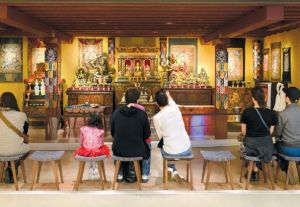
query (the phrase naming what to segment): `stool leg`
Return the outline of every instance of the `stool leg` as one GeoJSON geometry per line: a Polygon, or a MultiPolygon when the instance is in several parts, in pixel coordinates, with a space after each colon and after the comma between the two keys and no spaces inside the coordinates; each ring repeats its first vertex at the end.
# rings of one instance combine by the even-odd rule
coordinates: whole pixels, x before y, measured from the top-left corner
{"type": "Polygon", "coordinates": [[[104,190],[104,180],[103,175],[101,171],[102,171],[101,161],[99,161],[97,162],[98,168],[100,179],[100,181],[101,189],[104,190]]]}
{"type": "Polygon", "coordinates": [[[231,188],[233,191],[234,189],[233,180],[231,171],[230,162],[231,161],[226,161],[227,174],[228,174],[230,182],[231,188]]]}
{"type": "Polygon", "coordinates": [[[166,177],[166,168],[165,167],[166,163],[164,162],[166,162],[164,158],[163,160],[163,183],[165,183],[166,177]]]}
{"type": "Polygon", "coordinates": [[[38,168],[36,180],[36,183],[39,183],[40,174],[42,166],[42,162],[39,161],[38,164],[38,168]]]}
{"type": "Polygon", "coordinates": [[[187,162],[186,171],[186,180],[188,184],[190,180],[190,171],[189,162],[187,162]]]}
{"type": "Polygon", "coordinates": [[[140,191],[141,189],[141,173],[140,168],[139,161],[134,161],[133,164],[134,162],[134,166],[136,174],[138,185],[140,191]]]}
{"type": "Polygon", "coordinates": [[[0,161],[0,182],[2,182],[3,178],[4,167],[5,163],[0,161]]]}
{"type": "Polygon", "coordinates": [[[201,183],[205,182],[204,181],[205,174],[207,166],[207,162],[208,161],[204,160],[203,169],[202,170],[202,174],[201,183]]]}
{"type": "Polygon", "coordinates": [[[55,179],[56,189],[59,190],[58,175],[56,164],[56,162],[55,161],[51,161],[52,169],[54,176],[55,179]]]}
{"type": "Polygon", "coordinates": [[[296,163],[296,166],[298,175],[299,183],[300,181],[300,171],[299,162],[298,161],[294,162],[296,163]]]}
{"type": "Polygon", "coordinates": [[[75,130],[76,125],[77,121],[77,117],[74,117],[74,121],[73,130],[75,130]]]}
{"type": "Polygon", "coordinates": [[[288,163],[288,168],[286,177],[285,188],[283,189],[287,190],[288,188],[288,183],[290,179],[290,175],[292,167],[292,164],[290,160],[288,163]]]}
{"type": "Polygon", "coordinates": [[[24,161],[23,159],[20,160],[21,166],[22,174],[24,182],[25,183],[27,183],[26,176],[25,168],[24,161]]]}
{"type": "Polygon", "coordinates": [[[189,165],[189,169],[190,177],[189,175],[190,181],[189,180],[190,185],[190,189],[193,190],[194,189],[193,184],[193,176],[192,167],[192,163],[190,160],[189,165]]]}
{"type": "Polygon", "coordinates": [[[207,165],[208,170],[207,175],[205,187],[205,191],[206,189],[207,191],[209,182],[211,171],[211,167],[212,163],[213,162],[209,161],[208,160],[207,165]]]}
{"type": "Polygon", "coordinates": [[[243,181],[243,176],[244,178],[243,172],[244,174],[244,169],[246,161],[243,159],[242,162],[240,173],[240,183],[244,182],[243,181]]]}
{"type": "Polygon", "coordinates": [[[10,161],[11,165],[12,172],[15,186],[16,191],[18,191],[18,185],[16,171],[15,162],[14,161],[10,161]]]}
{"type": "Polygon", "coordinates": [[[167,190],[168,190],[168,160],[167,159],[163,159],[165,160],[165,164],[164,162],[165,166],[164,165],[165,172],[165,176],[164,189],[167,190]]]}
{"type": "Polygon", "coordinates": [[[266,165],[262,162],[261,161],[262,166],[262,170],[264,179],[264,183],[267,183],[266,170],[266,165]]]}
{"type": "MultiPolygon", "coordinates": [[[[105,171],[104,161],[103,160],[101,161],[100,162],[101,167],[104,180],[105,184],[107,181],[105,171]]],[[[99,173],[100,173],[100,172],[99,171],[99,173]]]]}
{"type": "Polygon", "coordinates": [[[68,139],[70,137],[71,129],[71,117],[69,117],[68,120],[69,131],[68,132],[68,139]]]}
{"type": "Polygon", "coordinates": [[[248,172],[247,177],[246,186],[246,190],[248,190],[250,179],[253,169],[254,165],[254,161],[250,161],[249,166],[248,164],[248,169],[247,174],[248,172]]]}
{"type": "Polygon", "coordinates": [[[280,168],[279,162],[277,162],[277,165],[275,175],[275,183],[277,183],[278,179],[279,172],[280,168]]]}
{"type": "Polygon", "coordinates": [[[78,191],[79,185],[79,184],[81,181],[84,170],[84,163],[86,162],[82,161],[79,161],[79,166],[78,171],[77,180],[74,187],[75,190],[78,191]]]}
{"type": "Polygon", "coordinates": [[[117,181],[117,178],[119,171],[121,163],[121,161],[117,160],[116,163],[114,176],[112,186],[112,190],[116,190],[117,189],[117,185],[118,185],[116,181],[117,181]]]}
{"type": "Polygon", "coordinates": [[[32,180],[30,190],[33,190],[34,183],[36,179],[38,171],[38,161],[34,161],[33,165],[32,174],[32,180]]]}
{"type": "Polygon", "coordinates": [[[61,160],[57,160],[56,162],[58,167],[61,180],[61,183],[64,183],[63,174],[61,160]]]}
{"type": "Polygon", "coordinates": [[[274,190],[275,189],[274,186],[273,177],[271,169],[271,162],[267,164],[266,165],[269,176],[271,185],[271,189],[274,190]]]}
{"type": "Polygon", "coordinates": [[[226,162],[222,162],[222,167],[224,172],[226,183],[228,183],[228,177],[226,167],[227,169],[226,162]]]}

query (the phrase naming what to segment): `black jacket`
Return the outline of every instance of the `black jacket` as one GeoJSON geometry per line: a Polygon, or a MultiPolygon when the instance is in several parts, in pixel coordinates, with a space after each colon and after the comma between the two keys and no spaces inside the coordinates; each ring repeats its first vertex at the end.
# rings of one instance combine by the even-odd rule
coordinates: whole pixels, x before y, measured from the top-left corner
{"type": "Polygon", "coordinates": [[[147,114],[143,111],[139,109],[133,107],[129,108],[125,106],[118,109],[113,113],[111,121],[111,134],[113,138],[112,150],[114,155],[126,157],[134,157],[141,156],[145,159],[148,159],[150,156],[150,150],[145,141],[149,137],[151,133],[147,114]]]}

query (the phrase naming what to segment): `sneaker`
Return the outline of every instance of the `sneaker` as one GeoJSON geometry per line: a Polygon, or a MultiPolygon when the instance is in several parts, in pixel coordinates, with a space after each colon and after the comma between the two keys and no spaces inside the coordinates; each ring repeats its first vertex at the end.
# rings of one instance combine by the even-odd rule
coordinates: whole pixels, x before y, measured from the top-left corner
{"type": "Polygon", "coordinates": [[[149,176],[147,175],[142,175],[142,183],[147,183],[149,180],[149,176]]]}
{"type": "Polygon", "coordinates": [[[259,181],[260,180],[259,177],[259,173],[257,172],[252,172],[251,177],[251,181],[259,181]]]}
{"type": "Polygon", "coordinates": [[[173,168],[168,168],[168,180],[172,180],[173,176],[173,168]]]}
{"type": "Polygon", "coordinates": [[[93,180],[99,180],[100,178],[100,177],[98,169],[94,168],[96,169],[93,169],[93,180]]]}
{"type": "Polygon", "coordinates": [[[176,182],[181,183],[185,180],[184,179],[177,171],[174,171],[173,174],[173,176],[172,176],[176,182]]]}
{"type": "Polygon", "coordinates": [[[123,182],[123,175],[121,174],[120,173],[117,177],[117,182],[123,182]]]}
{"type": "Polygon", "coordinates": [[[94,179],[94,175],[93,168],[89,168],[88,171],[88,180],[93,180],[94,179]]]}

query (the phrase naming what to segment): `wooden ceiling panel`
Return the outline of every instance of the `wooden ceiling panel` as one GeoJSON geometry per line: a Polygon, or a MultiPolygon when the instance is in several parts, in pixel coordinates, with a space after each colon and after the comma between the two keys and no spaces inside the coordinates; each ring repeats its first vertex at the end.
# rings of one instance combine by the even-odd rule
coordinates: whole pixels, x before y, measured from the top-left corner
{"type": "MultiPolygon", "coordinates": [[[[189,36],[203,36],[212,33],[225,26],[229,25],[263,7],[267,4],[250,3],[234,4],[180,3],[160,3],[156,4],[150,3],[120,3],[116,4],[108,3],[60,3],[56,2],[55,4],[51,3],[40,3],[36,4],[32,3],[11,3],[7,5],[59,31],[75,36],[88,35],[95,36],[100,34],[108,36],[174,36],[178,35],[189,36]]],[[[284,6],[284,19],[288,20],[288,23],[300,20],[300,4],[288,4],[284,6]]],[[[268,28],[261,28],[257,33],[262,34],[264,33],[269,34],[268,28]]],[[[247,33],[253,35],[256,31],[247,33]]]]}

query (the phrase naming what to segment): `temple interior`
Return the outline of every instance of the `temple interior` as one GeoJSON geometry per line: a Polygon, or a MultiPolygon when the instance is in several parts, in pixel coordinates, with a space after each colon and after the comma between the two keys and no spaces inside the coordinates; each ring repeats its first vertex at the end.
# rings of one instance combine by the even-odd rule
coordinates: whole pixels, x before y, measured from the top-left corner
{"type": "MultiPolygon", "coordinates": [[[[53,206],[59,203],[63,206],[78,206],[82,201],[76,195],[88,200],[87,206],[93,206],[103,198],[104,204],[109,206],[109,200],[115,199],[110,206],[120,206],[122,199],[132,206],[154,206],[160,202],[165,205],[184,206],[193,206],[197,205],[216,206],[218,200],[226,206],[254,206],[258,199],[264,199],[258,194],[266,194],[266,206],[276,206],[284,201],[295,207],[299,201],[299,182],[290,186],[291,191],[284,191],[285,175],[281,173],[273,191],[262,181],[251,183],[249,193],[244,192],[245,185],[239,181],[241,163],[238,152],[240,143],[235,139],[241,130],[240,118],[243,110],[252,105],[251,96],[251,89],[258,85],[264,89],[267,107],[274,109],[277,92],[276,85],[281,82],[285,87],[295,86],[300,89],[300,57],[300,2],[296,0],[280,1],[268,1],[216,0],[211,2],[202,0],[174,1],[170,0],[162,1],[157,0],[91,1],[69,0],[53,1],[31,0],[25,1],[0,1],[0,95],[6,92],[11,92],[15,95],[20,110],[26,113],[29,121],[29,144],[32,150],[65,150],[65,155],[62,161],[65,182],[60,184],[60,192],[55,192],[50,164],[46,164],[42,171],[41,179],[44,184],[35,184],[36,191],[29,191],[33,161],[25,160],[28,183],[19,182],[19,194],[16,193],[14,185],[0,183],[0,205],[21,206],[28,197],[28,206],[53,206]],[[90,112],[98,112],[104,125],[106,145],[111,146],[113,139],[110,132],[111,116],[116,109],[125,106],[125,91],[130,88],[137,88],[141,94],[138,103],[144,106],[150,122],[152,145],[151,177],[149,183],[142,184],[143,192],[138,192],[135,185],[120,184],[119,193],[111,190],[114,168],[112,159],[105,159],[107,180],[104,191],[99,190],[98,182],[88,181],[81,185],[78,194],[73,192],[73,185],[76,179],[78,163],[73,158],[74,151],[79,145],[80,127],[86,125],[90,112]],[[194,190],[190,191],[185,184],[170,182],[169,191],[163,191],[162,169],[163,163],[157,144],[159,140],[154,127],[152,117],[160,111],[154,96],[161,89],[169,91],[174,100],[179,106],[186,129],[192,144],[194,157],[193,164],[194,190]],[[214,165],[208,191],[212,194],[206,194],[205,186],[201,181],[203,161],[199,150],[229,150],[236,158],[231,164],[235,191],[229,191],[230,185],[225,180],[222,168],[214,165]],[[57,195],[57,203],[50,200],[57,195]],[[149,203],[144,203],[143,199],[150,199],[149,203]],[[228,197],[234,199],[230,203],[228,197]]],[[[185,167],[180,165],[180,170],[185,173],[185,167]]],[[[83,180],[87,180],[86,171],[83,180]]]]}

